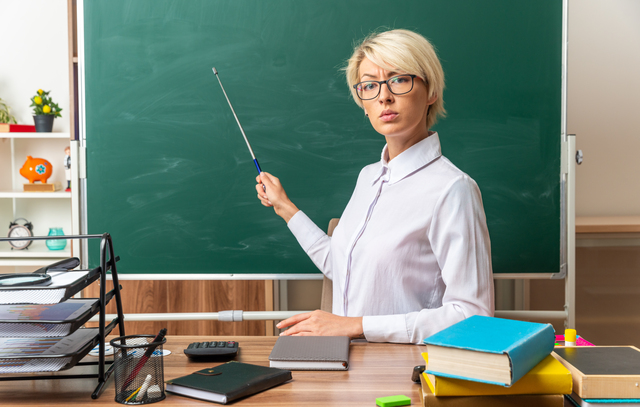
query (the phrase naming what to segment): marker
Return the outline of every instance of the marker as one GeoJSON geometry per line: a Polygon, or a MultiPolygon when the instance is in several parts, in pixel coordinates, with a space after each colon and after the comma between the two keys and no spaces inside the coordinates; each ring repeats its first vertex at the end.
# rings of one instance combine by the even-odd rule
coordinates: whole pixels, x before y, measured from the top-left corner
{"type": "MultiPolygon", "coordinates": [[[[218,72],[214,66],[212,69],[223,91],[225,97],[230,107],[238,125],[246,143],[258,172],[260,174],[262,171],[258,162],[255,156],[251,146],[245,133],[235,112],[229,99],[218,75],[218,72]]],[[[263,183],[263,189],[266,193],[266,187],[263,183]]]]}

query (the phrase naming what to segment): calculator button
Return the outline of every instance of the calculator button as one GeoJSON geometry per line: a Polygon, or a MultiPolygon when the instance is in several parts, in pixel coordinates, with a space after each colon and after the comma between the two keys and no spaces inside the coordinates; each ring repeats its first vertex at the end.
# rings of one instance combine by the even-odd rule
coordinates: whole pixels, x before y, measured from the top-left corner
{"type": "Polygon", "coordinates": [[[239,347],[239,343],[235,341],[214,341],[208,342],[196,342],[189,344],[187,348],[184,349],[184,354],[188,356],[191,360],[198,361],[203,361],[211,359],[222,358],[227,359],[235,357],[238,353],[239,347]]]}

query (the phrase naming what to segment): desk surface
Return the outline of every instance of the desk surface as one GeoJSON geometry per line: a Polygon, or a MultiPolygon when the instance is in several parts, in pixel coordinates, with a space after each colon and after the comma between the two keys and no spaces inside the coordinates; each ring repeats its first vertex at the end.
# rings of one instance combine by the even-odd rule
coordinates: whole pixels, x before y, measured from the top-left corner
{"type": "MultiPolygon", "coordinates": [[[[293,380],[289,382],[231,404],[236,406],[299,407],[329,406],[334,405],[374,407],[376,397],[402,394],[411,398],[413,406],[420,406],[419,386],[410,380],[413,367],[423,363],[421,353],[427,349],[421,346],[397,344],[353,342],[350,351],[350,367],[348,371],[292,371],[293,380]]],[[[8,381],[0,381],[0,399],[2,405],[39,406],[46,405],[121,405],[114,401],[115,393],[112,376],[99,400],[92,400],[90,396],[97,383],[97,379],[84,379],[8,381]]],[[[214,337],[168,336],[165,348],[173,352],[165,360],[165,380],[175,378],[215,364],[194,363],[188,360],[182,351],[189,343],[206,340],[237,340],[241,347],[236,361],[268,366],[268,357],[277,337],[214,337]]],[[[202,405],[217,405],[212,403],[183,397],[167,393],[165,400],[155,404],[159,407],[202,405]]],[[[86,373],[86,369],[98,370],[92,366],[75,368],[58,374],[86,373]]]]}

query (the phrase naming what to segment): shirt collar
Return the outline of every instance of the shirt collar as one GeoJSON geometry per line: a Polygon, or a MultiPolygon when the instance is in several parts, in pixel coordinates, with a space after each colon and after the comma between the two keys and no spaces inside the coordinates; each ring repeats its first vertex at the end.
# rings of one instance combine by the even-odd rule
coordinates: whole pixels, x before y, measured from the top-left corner
{"type": "Polygon", "coordinates": [[[442,155],[440,145],[438,134],[436,132],[407,149],[389,162],[388,159],[388,146],[385,145],[381,154],[381,165],[380,170],[376,173],[372,179],[371,184],[375,184],[380,179],[386,181],[390,184],[396,183],[417,170],[425,166],[442,155]]]}

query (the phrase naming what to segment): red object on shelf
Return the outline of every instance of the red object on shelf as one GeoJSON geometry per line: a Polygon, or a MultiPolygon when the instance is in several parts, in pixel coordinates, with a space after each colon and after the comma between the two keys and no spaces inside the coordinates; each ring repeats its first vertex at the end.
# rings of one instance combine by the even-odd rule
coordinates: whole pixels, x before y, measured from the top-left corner
{"type": "Polygon", "coordinates": [[[0,124],[0,133],[13,132],[35,132],[35,125],[13,124],[0,124]]]}

